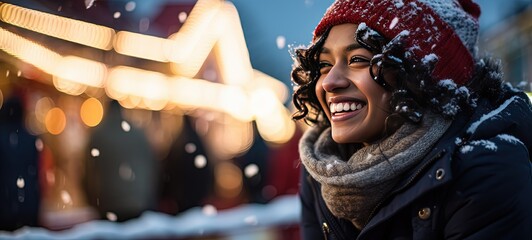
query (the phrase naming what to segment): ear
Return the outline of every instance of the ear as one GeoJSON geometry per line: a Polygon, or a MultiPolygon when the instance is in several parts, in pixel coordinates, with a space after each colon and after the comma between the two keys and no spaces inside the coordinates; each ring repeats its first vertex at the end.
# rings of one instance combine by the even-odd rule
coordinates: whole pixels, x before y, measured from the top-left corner
{"type": "Polygon", "coordinates": [[[390,91],[394,89],[397,89],[399,84],[398,83],[399,78],[397,76],[400,72],[400,70],[396,68],[385,68],[384,67],[382,76],[384,80],[388,86],[388,90],[390,91]]]}

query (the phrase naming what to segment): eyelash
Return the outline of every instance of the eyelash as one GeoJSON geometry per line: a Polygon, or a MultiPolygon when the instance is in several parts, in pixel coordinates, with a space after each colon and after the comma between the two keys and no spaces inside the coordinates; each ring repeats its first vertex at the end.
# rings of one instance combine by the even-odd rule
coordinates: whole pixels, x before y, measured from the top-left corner
{"type": "MultiPolygon", "coordinates": [[[[350,64],[359,63],[369,63],[369,60],[363,57],[358,56],[355,56],[351,57],[348,63],[350,66],[350,64]]],[[[319,63],[319,69],[321,69],[326,67],[330,67],[333,65],[328,62],[322,62],[324,61],[320,62],[319,63]]]]}
{"type": "Polygon", "coordinates": [[[319,69],[322,69],[323,68],[332,66],[330,63],[326,62],[319,62],[319,69]]]}
{"type": "Polygon", "coordinates": [[[349,64],[356,63],[368,62],[370,61],[365,58],[357,56],[355,56],[351,58],[350,57],[349,64]]]}

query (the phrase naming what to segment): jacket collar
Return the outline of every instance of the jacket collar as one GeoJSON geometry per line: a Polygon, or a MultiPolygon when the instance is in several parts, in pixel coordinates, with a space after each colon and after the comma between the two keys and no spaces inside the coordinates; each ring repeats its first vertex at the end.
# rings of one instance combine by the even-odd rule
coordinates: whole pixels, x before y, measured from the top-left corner
{"type": "Polygon", "coordinates": [[[451,168],[451,158],[457,146],[457,137],[461,137],[464,133],[471,116],[470,114],[464,114],[455,119],[449,129],[435,145],[432,149],[414,169],[410,171],[408,177],[398,184],[396,190],[391,193],[389,197],[379,204],[375,209],[379,209],[362,230],[361,235],[379,223],[387,219],[403,208],[411,203],[415,199],[429,191],[442,185],[448,182],[453,178],[451,168]]]}
{"type": "Polygon", "coordinates": [[[471,140],[495,137],[496,134],[503,133],[507,133],[518,138],[530,149],[532,144],[532,138],[529,133],[532,131],[532,124],[527,120],[532,118],[531,104],[526,94],[513,91],[510,90],[502,103],[495,106],[484,99],[480,100],[477,107],[473,113],[464,113],[458,116],[448,130],[436,144],[434,148],[428,153],[417,167],[410,172],[409,176],[399,184],[397,190],[391,193],[387,199],[374,209],[380,209],[374,213],[371,219],[362,230],[361,235],[368,231],[373,227],[392,216],[400,210],[422,195],[433,189],[443,185],[452,180],[451,160],[456,148],[471,140]],[[519,124],[516,122],[528,124],[519,124]]]}

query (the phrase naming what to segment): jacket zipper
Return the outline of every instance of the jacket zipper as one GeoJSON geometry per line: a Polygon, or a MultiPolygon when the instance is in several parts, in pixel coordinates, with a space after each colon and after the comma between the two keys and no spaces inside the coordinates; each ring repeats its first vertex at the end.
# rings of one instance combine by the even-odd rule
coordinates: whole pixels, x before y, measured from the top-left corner
{"type": "Polygon", "coordinates": [[[326,222],[321,224],[322,230],[324,234],[325,239],[327,240],[328,238],[328,232],[329,234],[332,229],[333,234],[337,235],[341,238],[338,239],[345,239],[342,233],[337,226],[335,221],[327,216],[327,214],[323,211],[322,210],[320,202],[316,190],[316,186],[310,176],[309,177],[308,175],[307,180],[310,184],[316,203],[317,211],[319,211],[326,222]]]}
{"type": "Polygon", "coordinates": [[[324,222],[322,226],[322,230],[324,235],[325,240],[328,240],[328,236],[329,232],[330,231],[326,222],[324,222]]]}
{"type": "Polygon", "coordinates": [[[378,203],[373,209],[370,214],[362,228],[364,229],[372,218],[373,218],[375,213],[388,198],[392,195],[400,191],[401,191],[411,184],[419,175],[422,172],[432,163],[437,159],[441,158],[444,154],[447,151],[444,149],[438,153],[428,161],[423,164],[412,176],[404,185],[389,194],[385,197],[381,199],[378,203]]]}

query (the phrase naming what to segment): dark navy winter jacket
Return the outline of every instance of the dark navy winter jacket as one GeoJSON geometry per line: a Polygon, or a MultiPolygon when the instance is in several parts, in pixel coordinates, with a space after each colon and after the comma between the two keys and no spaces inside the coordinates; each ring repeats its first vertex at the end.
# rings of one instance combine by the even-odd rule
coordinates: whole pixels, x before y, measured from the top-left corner
{"type": "Polygon", "coordinates": [[[474,113],[460,116],[455,120],[450,128],[415,169],[411,170],[395,190],[386,197],[375,209],[368,223],[359,231],[347,220],[337,218],[328,210],[320,193],[320,184],[316,181],[303,169],[300,192],[302,204],[301,233],[303,239],[442,239],[532,239],[532,166],[530,161],[532,145],[532,107],[526,94],[513,92],[495,106],[487,101],[480,101],[474,113]]]}

